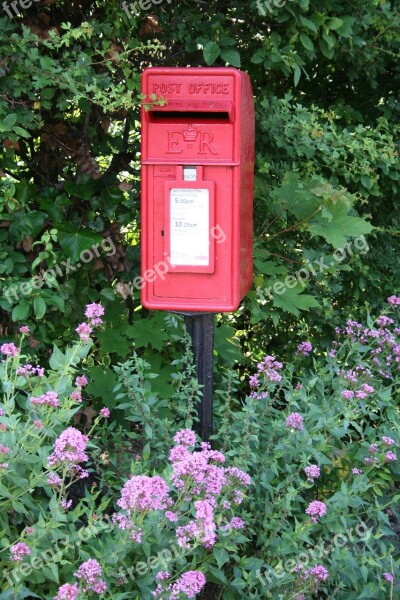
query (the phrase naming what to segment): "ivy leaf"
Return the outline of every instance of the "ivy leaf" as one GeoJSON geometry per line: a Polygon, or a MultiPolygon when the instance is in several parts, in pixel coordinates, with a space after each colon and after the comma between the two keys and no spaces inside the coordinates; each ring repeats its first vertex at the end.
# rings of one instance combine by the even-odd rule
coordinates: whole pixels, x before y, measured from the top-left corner
{"type": "Polygon", "coordinates": [[[204,59],[207,65],[213,65],[216,60],[220,54],[220,48],[218,44],[212,41],[210,41],[205,45],[203,49],[203,53],[204,59]]]}
{"type": "Polygon", "coordinates": [[[99,235],[89,230],[79,230],[75,232],[72,232],[64,230],[58,230],[58,240],[66,256],[71,258],[73,263],[79,260],[82,252],[91,248],[101,243],[103,238],[99,235]]]}
{"type": "Polygon", "coordinates": [[[220,54],[222,59],[228,63],[235,67],[240,68],[241,64],[241,61],[240,54],[237,50],[231,49],[223,49],[220,54]]]}

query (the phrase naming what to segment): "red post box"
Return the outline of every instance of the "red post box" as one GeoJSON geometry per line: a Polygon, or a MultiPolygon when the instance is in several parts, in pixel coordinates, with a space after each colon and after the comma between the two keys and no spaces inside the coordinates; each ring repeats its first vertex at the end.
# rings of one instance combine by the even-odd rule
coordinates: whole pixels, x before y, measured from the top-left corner
{"type": "Polygon", "coordinates": [[[151,309],[218,312],[236,310],[252,283],[252,209],[254,153],[254,111],[252,91],[248,74],[233,68],[155,68],[147,68],[142,75],[142,92],[150,102],[152,93],[167,100],[164,106],[155,105],[149,110],[142,109],[142,139],[141,250],[142,254],[141,291],[142,305],[151,309]]]}

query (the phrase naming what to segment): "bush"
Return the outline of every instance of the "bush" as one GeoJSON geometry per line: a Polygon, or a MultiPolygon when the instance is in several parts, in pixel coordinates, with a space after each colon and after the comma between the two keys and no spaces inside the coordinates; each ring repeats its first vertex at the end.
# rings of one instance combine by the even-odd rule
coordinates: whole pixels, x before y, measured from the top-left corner
{"type": "Polygon", "coordinates": [[[399,405],[400,326],[395,316],[400,298],[391,296],[387,312],[364,325],[351,319],[338,334],[328,353],[321,353],[306,340],[299,345],[292,363],[284,366],[275,356],[264,356],[249,380],[249,396],[242,401],[237,396],[234,372],[223,389],[216,390],[214,449],[198,440],[191,429],[198,392],[188,351],[179,363],[172,398],[160,397],[150,365],[134,351],[132,359],[113,368],[118,378],[110,405],[94,413],[83,407],[87,378],[81,371],[94,353],[93,330],[101,325],[104,310],[98,303],[87,306],[86,321],[76,329],[80,339],[63,353],[54,346],[49,369],[25,363],[21,348],[30,330],[21,326],[19,348],[10,341],[0,347],[4,359],[1,365],[4,398],[0,410],[0,486],[1,518],[0,563],[3,573],[0,600],[17,598],[68,599],[96,597],[142,599],[196,598],[207,589],[206,581],[218,585],[213,597],[227,600],[332,598],[339,600],[395,598],[398,588],[399,469],[396,452],[399,441],[399,405]],[[78,414],[89,418],[85,428],[79,428],[78,414]]]}

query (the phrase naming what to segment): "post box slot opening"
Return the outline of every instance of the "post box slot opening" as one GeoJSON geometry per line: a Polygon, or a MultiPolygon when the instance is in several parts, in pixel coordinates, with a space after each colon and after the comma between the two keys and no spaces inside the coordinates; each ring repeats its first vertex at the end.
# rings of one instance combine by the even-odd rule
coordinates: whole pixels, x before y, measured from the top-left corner
{"type": "Polygon", "coordinates": [[[228,111],[213,112],[177,111],[150,111],[150,120],[153,122],[176,123],[207,123],[211,122],[226,123],[230,123],[230,115],[228,111]]]}

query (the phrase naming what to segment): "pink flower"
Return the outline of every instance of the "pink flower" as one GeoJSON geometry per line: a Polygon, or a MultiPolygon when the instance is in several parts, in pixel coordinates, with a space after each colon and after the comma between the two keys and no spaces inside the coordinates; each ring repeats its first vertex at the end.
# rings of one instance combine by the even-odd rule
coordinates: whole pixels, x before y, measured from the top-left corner
{"type": "Polygon", "coordinates": [[[10,560],[16,562],[22,562],[24,556],[30,555],[30,549],[26,544],[22,542],[19,542],[10,547],[11,555],[10,560]]]}
{"type": "Polygon", "coordinates": [[[315,523],[317,522],[318,517],[321,517],[325,515],[327,511],[327,507],[326,507],[325,503],[318,501],[312,501],[308,506],[305,512],[309,515],[311,516],[311,521],[315,523]]]}
{"type": "Polygon", "coordinates": [[[105,418],[108,418],[110,415],[110,410],[108,408],[104,407],[100,410],[100,415],[105,418]]]}
{"type": "Polygon", "coordinates": [[[307,356],[312,352],[313,348],[312,344],[310,342],[304,341],[298,345],[296,355],[300,354],[304,356],[307,356]]]}
{"type": "Polygon", "coordinates": [[[397,456],[391,451],[389,451],[385,453],[385,459],[388,463],[389,462],[397,461],[397,456]]]}
{"type": "Polygon", "coordinates": [[[83,376],[78,376],[75,381],[75,385],[82,388],[88,384],[88,381],[85,375],[81,375],[83,376]]]}
{"type": "Polygon", "coordinates": [[[4,462],[5,463],[0,463],[0,469],[4,470],[8,468],[9,466],[9,464],[4,462]]]}
{"type": "Polygon", "coordinates": [[[67,500],[64,498],[63,497],[60,501],[60,507],[66,511],[70,508],[72,504],[72,500],[67,500]]]}
{"type": "Polygon", "coordinates": [[[5,414],[5,413],[4,409],[0,408],[0,416],[4,416],[5,414]]]}
{"type": "Polygon", "coordinates": [[[320,470],[318,466],[316,465],[310,465],[304,469],[304,471],[307,476],[308,481],[313,482],[315,478],[321,477],[320,476],[320,470]]]}
{"type": "Polygon", "coordinates": [[[100,564],[94,559],[90,559],[83,563],[82,563],[75,574],[76,578],[82,581],[83,587],[83,592],[89,591],[93,591],[99,594],[104,592],[106,588],[105,582],[101,579],[102,575],[102,570],[100,564]]]}
{"type": "Polygon", "coordinates": [[[28,335],[30,332],[30,330],[28,326],[22,326],[19,328],[19,332],[24,335],[28,335]]]}
{"type": "Polygon", "coordinates": [[[394,583],[394,578],[392,574],[393,573],[385,572],[387,573],[383,573],[383,575],[384,579],[390,582],[390,583],[394,583]]]}
{"type": "Polygon", "coordinates": [[[89,339],[90,335],[92,332],[92,327],[86,323],[81,323],[75,330],[78,334],[81,340],[87,342],[89,339]]]}
{"type": "Polygon", "coordinates": [[[300,430],[304,429],[303,418],[299,413],[295,412],[292,412],[286,419],[285,423],[286,427],[291,429],[292,431],[296,429],[300,430]]]}
{"type": "Polygon", "coordinates": [[[376,444],[371,444],[369,447],[369,453],[373,454],[377,452],[378,450],[378,445],[376,444]]]}
{"type": "Polygon", "coordinates": [[[359,475],[363,473],[363,471],[357,468],[352,468],[352,474],[357,475],[359,475]]]}
{"type": "Polygon", "coordinates": [[[227,524],[227,525],[221,527],[221,530],[238,529],[242,529],[245,525],[245,523],[241,518],[237,517],[233,517],[227,524]]]}
{"type": "Polygon", "coordinates": [[[96,326],[102,323],[102,319],[101,318],[104,314],[104,308],[101,304],[91,303],[86,306],[85,315],[90,321],[91,326],[96,326]]]}
{"type": "Polygon", "coordinates": [[[175,435],[173,439],[176,444],[189,447],[191,446],[195,446],[196,442],[196,436],[194,432],[192,430],[188,429],[184,429],[179,431],[175,434],[175,435]]]}
{"type": "Polygon", "coordinates": [[[178,517],[176,513],[171,511],[167,511],[165,512],[165,516],[170,522],[174,522],[178,521],[178,517]]]}
{"type": "Polygon", "coordinates": [[[32,535],[34,533],[34,529],[31,527],[26,527],[25,532],[26,535],[32,535]]]}
{"type": "Polygon", "coordinates": [[[1,345],[0,350],[1,353],[7,356],[10,356],[15,357],[19,354],[20,350],[12,343],[6,343],[1,345]]]}
{"type": "Polygon", "coordinates": [[[329,573],[327,569],[321,565],[315,565],[315,566],[311,568],[306,570],[305,575],[308,576],[312,576],[315,582],[316,581],[324,581],[329,578],[329,573]]]}
{"type": "Polygon", "coordinates": [[[85,462],[89,459],[85,452],[88,441],[88,437],[73,427],[69,427],[57,438],[54,444],[54,451],[49,458],[49,466],[56,466],[65,464],[85,462]]]}
{"type": "Polygon", "coordinates": [[[7,427],[6,424],[2,423],[0,425],[0,430],[1,432],[5,432],[7,431],[7,427]]]}
{"type": "Polygon", "coordinates": [[[169,505],[168,486],[164,480],[158,476],[151,477],[138,475],[131,477],[124,485],[121,491],[121,497],[117,502],[118,506],[127,510],[137,510],[141,511],[166,509],[169,505]]]}
{"type": "Polygon", "coordinates": [[[354,398],[354,392],[350,390],[343,390],[341,393],[342,397],[346,399],[346,400],[350,400],[354,398]]]}
{"type": "Polygon", "coordinates": [[[391,295],[387,300],[392,306],[396,306],[400,305],[400,297],[395,296],[397,295],[391,295]]]}
{"type": "Polygon", "coordinates": [[[396,444],[395,440],[387,436],[382,436],[382,438],[381,438],[383,443],[388,446],[392,446],[396,444]]]}
{"type": "Polygon", "coordinates": [[[47,482],[49,486],[54,487],[60,487],[62,483],[62,480],[56,473],[52,472],[48,474],[47,481],[47,482]]]}
{"type": "Polygon", "coordinates": [[[53,391],[49,391],[36,398],[31,396],[30,400],[31,404],[41,406],[50,406],[55,408],[59,407],[59,399],[57,393],[53,391]]]}
{"type": "Polygon", "coordinates": [[[75,600],[79,594],[79,590],[77,584],[67,584],[69,583],[62,585],[58,590],[57,594],[54,600],[75,600]]]}
{"type": "Polygon", "coordinates": [[[79,403],[83,402],[82,401],[82,396],[80,391],[78,389],[70,394],[70,398],[75,401],[79,403]]]}
{"type": "Polygon", "coordinates": [[[186,594],[186,598],[195,598],[197,594],[199,594],[206,583],[206,579],[203,573],[198,571],[189,571],[182,574],[180,578],[172,585],[171,592],[172,592],[171,596],[172,598],[176,597],[180,593],[186,594]]]}
{"type": "Polygon", "coordinates": [[[0,445],[0,454],[8,454],[10,452],[10,448],[1,444],[0,445]]]}
{"type": "Polygon", "coordinates": [[[161,581],[169,579],[171,575],[170,576],[170,572],[166,571],[161,571],[156,574],[156,579],[161,581]]]}

